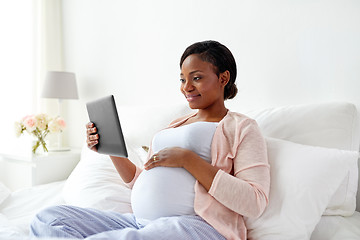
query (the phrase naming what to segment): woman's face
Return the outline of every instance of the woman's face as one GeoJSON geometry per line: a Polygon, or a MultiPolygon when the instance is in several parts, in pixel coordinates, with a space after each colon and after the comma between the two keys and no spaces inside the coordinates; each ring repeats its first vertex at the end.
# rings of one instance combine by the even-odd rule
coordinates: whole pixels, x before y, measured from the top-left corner
{"type": "Polygon", "coordinates": [[[186,98],[189,103],[190,108],[195,109],[206,109],[211,107],[215,104],[222,103],[224,102],[224,88],[227,82],[224,85],[221,73],[219,78],[215,72],[215,67],[211,63],[207,62],[201,60],[197,54],[192,54],[187,57],[184,61],[181,67],[181,72],[180,76],[181,80],[181,85],[180,89],[186,98]]]}

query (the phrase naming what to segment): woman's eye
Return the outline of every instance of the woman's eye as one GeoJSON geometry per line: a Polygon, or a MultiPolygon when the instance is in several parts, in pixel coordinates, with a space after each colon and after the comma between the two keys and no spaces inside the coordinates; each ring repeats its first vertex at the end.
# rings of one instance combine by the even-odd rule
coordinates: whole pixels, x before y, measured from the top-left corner
{"type": "Polygon", "coordinates": [[[199,77],[195,77],[192,79],[196,81],[202,79],[199,77]]]}
{"type": "Polygon", "coordinates": [[[180,79],[180,82],[183,83],[185,82],[185,79],[180,79]]]}

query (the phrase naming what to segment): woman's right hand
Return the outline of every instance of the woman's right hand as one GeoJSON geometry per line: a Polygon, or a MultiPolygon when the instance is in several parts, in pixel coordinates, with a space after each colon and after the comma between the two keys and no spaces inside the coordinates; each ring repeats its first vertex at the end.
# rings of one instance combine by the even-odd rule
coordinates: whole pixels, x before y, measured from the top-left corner
{"type": "Polygon", "coordinates": [[[94,151],[97,152],[97,147],[99,136],[97,133],[97,129],[94,124],[95,123],[90,122],[86,124],[86,126],[87,140],[86,138],[88,148],[89,148],[94,151]]]}

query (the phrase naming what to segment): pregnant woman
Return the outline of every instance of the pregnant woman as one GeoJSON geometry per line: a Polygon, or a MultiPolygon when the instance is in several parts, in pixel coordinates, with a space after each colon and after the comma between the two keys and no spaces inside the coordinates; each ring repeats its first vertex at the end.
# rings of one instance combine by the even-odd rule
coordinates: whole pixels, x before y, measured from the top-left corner
{"type": "MultiPolygon", "coordinates": [[[[244,217],[257,217],[261,215],[268,203],[270,180],[270,174],[265,142],[255,121],[239,113],[229,111],[223,102],[236,96],[237,90],[235,83],[237,70],[235,60],[228,48],[216,41],[206,41],[193,44],[186,49],[180,60],[180,89],[192,109],[198,109],[195,113],[173,121],[167,128],[159,132],[154,136],[150,147],[148,160],[142,170],[126,158],[110,156],[117,171],[132,190],[131,202],[133,213],[122,214],[114,212],[107,212],[70,206],[59,206],[48,208],[37,214],[31,226],[31,236],[38,237],[83,238],[92,239],[200,239],[239,239],[246,240],[246,229],[244,217]]],[[[93,123],[87,123],[87,143],[89,148],[95,151],[98,143],[101,139],[93,123]]]]}

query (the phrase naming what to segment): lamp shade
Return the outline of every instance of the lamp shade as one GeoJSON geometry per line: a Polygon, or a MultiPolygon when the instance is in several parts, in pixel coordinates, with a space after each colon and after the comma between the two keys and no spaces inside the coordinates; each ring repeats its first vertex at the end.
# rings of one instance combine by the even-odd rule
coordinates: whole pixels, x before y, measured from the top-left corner
{"type": "Polygon", "coordinates": [[[78,94],[76,81],[75,74],[70,72],[49,71],[46,76],[42,93],[41,97],[46,98],[71,99],[78,99],[78,94]]]}

